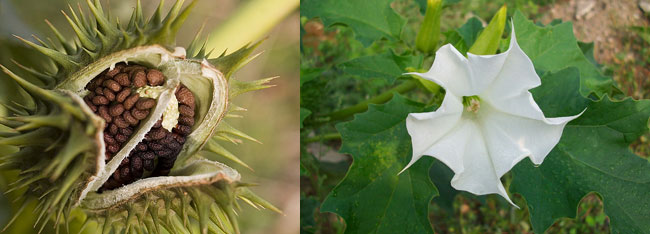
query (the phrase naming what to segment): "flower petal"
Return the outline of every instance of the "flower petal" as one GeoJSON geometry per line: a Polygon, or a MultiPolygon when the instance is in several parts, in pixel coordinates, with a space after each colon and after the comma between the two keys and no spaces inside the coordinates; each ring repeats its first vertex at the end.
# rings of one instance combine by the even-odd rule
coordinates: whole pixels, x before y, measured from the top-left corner
{"type": "Polygon", "coordinates": [[[433,64],[429,71],[425,73],[406,73],[417,75],[423,78],[434,82],[443,87],[446,91],[450,91],[459,96],[468,96],[477,95],[478,93],[473,92],[473,87],[475,86],[472,82],[472,76],[468,61],[463,55],[450,44],[446,44],[439,49],[436,53],[435,59],[433,64]]]}
{"type": "MultiPolygon", "coordinates": [[[[407,117],[406,122],[407,129],[412,140],[413,154],[411,161],[402,171],[410,167],[411,165],[425,154],[432,155],[427,153],[434,144],[443,144],[437,142],[447,135],[457,124],[463,111],[462,100],[451,92],[447,92],[441,105],[435,112],[419,113],[412,113],[407,117]]],[[[449,157],[447,164],[460,166],[461,164],[450,161],[460,159],[461,154],[457,155],[443,155],[449,157]]]]}
{"type": "Polygon", "coordinates": [[[507,55],[500,72],[490,85],[479,96],[483,99],[488,101],[493,104],[500,103],[494,107],[510,113],[515,113],[519,115],[537,119],[543,118],[543,115],[532,98],[532,96],[528,90],[541,85],[541,81],[535,70],[532,62],[519,46],[516,41],[515,31],[513,25],[510,47],[504,54],[507,55]],[[527,106],[527,108],[521,109],[522,106],[527,106]],[[530,101],[533,105],[528,104],[530,101]]]}
{"type": "Polygon", "coordinates": [[[479,195],[496,193],[502,196],[513,205],[516,206],[509,198],[505,189],[500,180],[500,178],[495,172],[494,166],[491,160],[491,156],[484,139],[482,131],[475,121],[463,117],[456,129],[449,137],[441,141],[441,143],[431,148],[430,153],[435,156],[449,166],[455,174],[451,181],[451,185],[456,189],[470,192],[479,195]],[[443,159],[452,155],[455,159],[454,163],[460,162],[462,166],[458,168],[449,164],[443,159]]]}
{"type": "Polygon", "coordinates": [[[581,115],[582,113],[574,116],[554,118],[533,119],[502,112],[489,105],[482,105],[479,114],[478,121],[482,127],[485,139],[489,149],[490,154],[497,157],[492,157],[492,162],[495,167],[496,173],[500,177],[507,172],[515,165],[524,158],[529,156],[533,162],[538,165],[542,163],[545,158],[560,140],[564,128],[567,123],[581,115]]]}

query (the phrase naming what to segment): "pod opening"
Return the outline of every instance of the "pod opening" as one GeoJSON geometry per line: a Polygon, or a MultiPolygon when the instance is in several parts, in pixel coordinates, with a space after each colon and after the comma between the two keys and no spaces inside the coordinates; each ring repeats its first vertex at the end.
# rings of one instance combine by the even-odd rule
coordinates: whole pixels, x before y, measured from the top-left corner
{"type": "Polygon", "coordinates": [[[120,163],[118,167],[100,188],[99,192],[110,190],[132,183],[142,178],[168,175],[174,163],[194,125],[195,99],[194,94],[182,84],[176,88],[172,101],[168,102],[164,113],[158,120],[147,118],[160,103],[156,100],[159,90],[163,90],[166,78],[160,70],[136,64],[117,63],[113,68],[107,69],[95,77],[85,88],[87,95],[83,98],[91,110],[105,120],[104,140],[106,151],[104,160],[108,163],[129,141],[136,140],[134,136],[138,129],[146,121],[157,121],[154,125],[120,163]]]}

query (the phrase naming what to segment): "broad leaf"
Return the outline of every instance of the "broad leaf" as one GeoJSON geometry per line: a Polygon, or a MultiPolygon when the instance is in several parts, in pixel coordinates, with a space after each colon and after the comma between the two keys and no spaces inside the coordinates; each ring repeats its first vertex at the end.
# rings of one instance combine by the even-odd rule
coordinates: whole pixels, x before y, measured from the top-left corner
{"type": "Polygon", "coordinates": [[[378,78],[386,80],[389,84],[394,82],[396,78],[397,78],[406,72],[406,68],[409,67],[417,68],[421,65],[423,58],[421,55],[415,56],[411,55],[401,56],[397,55],[391,50],[378,55],[373,55],[356,58],[345,63],[340,66],[345,73],[365,78],[378,78]]]}
{"type": "Polygon", "coordinates": [[[358,0],[303,0],[301,3],[301,15],[310,18],[319,17],[325,26],[329,26],[335,24],[343,24],[349,26],[354,30],[356,38],[366,46],[370,45],[375,41],[384,38],[391,40],[396,40],[400,39],[401,30],[406,21],[391,8],[390,3],[394,0],[378,0],[374,1],[358,0]]]}
{"type": "Polygon", "coordinates": [[[356,115],[354,120],[337,125],[343,141],[341,152],[352,155],[354,160],[345,178],[328,196],[321,207],[321,211],[338,213],[347,223],[346,233],[433,233],[428,217],[428,206],[432,198],[439,193],[429,178],[428,172],[433,162],[433,158],[427,157],[420,160],[409,169],[398,176],[398,172],[404,168],[411,156],[411,142],[405,126],[405,120],[408,113],[426,111],[421,105],[396,95],[391,101],[383,105],[371,105],[368,111],[362,114],[356,115]]]}
{"type": "Polygon", "coordinates": [[[647,122],[650,115],[650,100],[635,101],[629,98],[623,101],[612,101],[607,95],[598,101],[592,101],[577,95],[577,88],[574,84],[577,79],[577,72],[568,69],[557,73],[550,79],[543,79],[543,86],[533,90],[534,96],[547,116],[555,116],[573,114],[587,104],[587,110],[581,117],[569,123],[565,129],[561,140],[540,166],[535,168],[528,158],[514,167],[513,181],[510,187],[510,192],[519,193],[526,199],[533,228],[536,233],[542,233],[560,217],[575,217],[578,203],[586,195],[592,192],[598,193],[603,199],[605,213],[610,217],[612,233],[648,233],[650,226],[648,219],[650,215],[650,163],[632,153],[628,145],[647,130],[647,122]]]}
{"type": "Polygon", "coordinates": [[[300,200],[300,229],[301,233],[315,233],[317,229],[316,223],[314,215],[319,204],[318,200],[311,196],[307,197],[301,195],[300,200]]]}
{"type": "Polygon", "coordinates": [[[464,24],[460,28],[447,31],[448,32],[443,33],[446,37],[444,44],[450,43],[460,52],[465,56],[469,49],[474,43],[478,37],[483,28],[481,21],[476,17],[472,17],[464,24]]]}
{"type": "Polygon", "coordinates": [[[591,92],[595,92],[599,97],[605,94],[617,94],[618,90],[613,86],[614,82],[608,77],[602,75],[598,68],[593,65],[585,56],[580,48],[576,39],[573,34],[572,22],[567,22],[541,27],[528,20],[521,12],[516,11],[513,19],[518,43],[522,49],[530,58],[533,62],[536,69],[554,72],[573,66],[579,69],[581,82],[580,93],[584,96],[588,96],[591,92]]]}
{"type": "Polygon", "coordinates": [[[473,17],[468,20],[467,21],[466,23],[456,30],[462,38],[464,42],[467,47],[471,47],[474,43],[478,36],[481,30],[483,30],[483,26],[481,21],[476,17],[473,17]]]}

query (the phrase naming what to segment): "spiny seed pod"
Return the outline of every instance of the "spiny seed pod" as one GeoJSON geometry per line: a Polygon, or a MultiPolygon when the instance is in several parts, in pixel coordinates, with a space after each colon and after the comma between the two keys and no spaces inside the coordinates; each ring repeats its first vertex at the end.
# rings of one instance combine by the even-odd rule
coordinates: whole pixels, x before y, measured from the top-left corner
{"type": "Polygon", "coordinates": [[[1,104],[13,113],[1,119],[0,145],[12,147],[13,153],[0,156],[0,168],[19,170],[21,179],[12,183],[11,191],[23,191],[23,208],[32,201],[37,201],[37,222],[42,230],[50,221],[58,228],[63,223],[69,223],[72,210],[80,210],[86,214],[85,223],[96,222],[105,233],[152,233],[169,232],[238,233],[236,214],[238,198],[253,206],[278,210],[251,192],[240,180],[240,173],[224,164],[206,159],[201,155],[218,154],[245,166],[239,159],[220,145],[222,141],[239,143],[243,139],[256,140],[225,123],[224,118],[237,115],[231,112],[246,110],[232,105],[229,100],[242,93],[269,87],[270,78],[249,82],[242,82],[231,78],[232,73],[251,60],[249,56],[257,44],[211,60],[197,37],[187,49],[173,46],[175,35],[194,3],[183,9],[183,0],[177,0],[167,15],[163,17],[163,1],[151,19],[144,19],[139,1],[128,24],[123,26],[107,16],[98,0],[86,0],[93,17],[88,18],[80,11],[70,11],[71,17],[64,13],[77,37],[67,41],[54,26],[50,25],[59,43],[34,43],[17,37],[35,51],[45,55],[27,64],[44,64],[38,67],[28,67],[16,62],[21,71],[0,67],[11,79],[0,81],[10,85],[17,85],[28,94],[26,100],[0,100],[1,104]]]}

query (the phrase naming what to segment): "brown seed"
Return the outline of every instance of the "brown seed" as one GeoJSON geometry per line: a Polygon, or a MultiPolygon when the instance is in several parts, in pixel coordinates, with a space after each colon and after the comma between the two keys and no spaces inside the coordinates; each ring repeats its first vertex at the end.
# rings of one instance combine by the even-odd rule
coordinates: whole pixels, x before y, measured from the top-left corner
{"type": "Polygon", "coordinates": [[[123,128],[119,130],[120,133],[128,137],[132,135],[133,134],[133,130],[130,128],[123,128]]]}
{"type": "Polygon", "coordinates": [[[124,66],[119,66],[117,64],[113,70],[110,70],[106,72],[106,76],[111,77],[115,76],[116,74],[120,73],[120,72],[123,67],[124,66]]]}
{"type": "Polygon", "coordinates": [[[180,124],[189,126],[193,126],[194,124],[194,119],[193,117],[185,116],[180,116],[179,120],[178,118],[180,124]]]}
{"type": "Polygon", "coordinates": [[[108,131],[109,134],[114,136],[115,135],[117,134],[119,128],[116,126],[118,125],[112,124],[111,123],[108,129],[109,129],[109,133],[108,131]]]}
{"type": "Polygon", "coordinates": [[[166,136],[162,139],[158,141],[161,144],[165,145],[169,147],[170,144],[175,143],[175,141],[171,135],[172,134],[167,134],[169,132],[165,131],[166,136]]]}
{"type": "Polygon", "coordinates": [[[158,140],[162,139],[167,135],[167,131],[165,129],[161,128],[154,128],[156,129],[152,129],[148,134],[151,138],[153,140],[158,140]]]}
{"type": "Polygon", "coordinates": [[[97,106],[96,106],[92,103],[91,99],[86,99],[85,97],[84,101],[87,105],[93,112],[97,112],[98,110],[97,106]]]}
{"type": "MultiPolygon", "coordinates": [[[[148,171],[152,171],[154,168],[154,163],[152,159],[147,159],[143,160],[143,168],[148,171]]],[[[156,156],[152,153],[150,154],[155,156],[154,157],[156,156]]]]}
{"type": "Polygon", "coordinates": [[[95,79],[91,82],[89,82],[93,84],[89,86],[88,90],[92,90],[96,88],[101,86],[101,85],[105,79],[105,77],[100,76],[100,77],[95,79]]]}
{"type": "Polygon", "coordinates": [[[135,104],[138,100],[139,99],[139,95],[135,93],[133,94],[132,94],[124,101],[124,105],[125,109],[130,110],[135,104]]]}
{"type": "Polygon", "coordinates": [[[183,136],[186,136],[190,134],[191,132],[191,127],[189,126],[183,125],[179,125],[174,128],[173,129],[174,132],[183,136]]]}
{"type": "Polygon", "coordinates": [[[107,150],[112,153],[117,153],[119,151],[120,147],[116,144],[110,144],[112,145],[108,145],[107,150]]]}
{"type": "Polygon", "coordinates": [[[153,142],[151,142],[148,144],[148,148],[152,150],[159,151],[164,149],[164,146],[162,144],[158,144],[153,142]]]}
{"type": "Polygon", "coordinates": [[[103,92],[105,97],[110,101],[108,102],[114,101],[116,97],[114,92],[113,92],[109,89],[108,88],[104,88],[103,92]]]}
{"type": "Polygon", "coordinates": [[[103,96],[95,96],[92,100],[93,104],[98,105],[107,105],[109,102],[107,98],[103,96]]]}
{"type": "Polygon", "coordinates": [[[145,86],[147,84],[147,80],[145,72],[142,70],[137,70],[133,76],[133,85],[138,88],[141,87],[145,86]]]}
{"type": "Polygon", "coordinates": [[[139,120],[135,118],[131,115],[130,111],[125,111],[122,115],[123,118],[132,126],[136,126],[139,122],[139,120]]]}
{"type": "Polygon", "coordinates": [[[120,162],[120,167],[122,167],[128,165],[129,165],[130,159],[131,156],[124,158],[123,161],[120,162]]]}
{"type": "Polygon", "coordinates": [[[153,126],[153,128],[160,128],[162,125],[162,118],[158,120],[153,126]]]}
{"type": "Polygon", "coordinates": [[[126,87],[130,86],[131,82],[130,83],[129,76],[125,73],[121,73],[116,76],[115,76],[114,80],[122,86],[126,87]]]}
{"type": "Polygon", "coordinates": [[[155,158],[155,154],[153,152],[147,151],[149,152],[145,152],[141,154],[141,157],[146,160],[153,160],[155,158]]]}
{"type": "MultiPolygon", "coordinates": [[[[157,154],[159,158],[160,157],[166,158],[172,155],[172,151],[167,149],[163,150],[160,150],[156,151],[156,156],[157,154]]],[[[162,162],[157,162],[160,163],[162,162]]]]}
{"type": "Polygon", "coordinates": [[[182,144],[184,144],[185,140],[186,140],[185,137],[180,135],[176,133],[172,133],[172,136],[174,139],[175,140],[179,143],[182,144]]]}
{"type": "Polygon", "coordinates": [[[108,108],[105,106],[100,106],[98,110],[98,115],[104,119],[106,123],[110,123],[112,122],[112,118],[108,112],[108,108]]]}
{"type": "Polygon", "coordinates": [[[128,139],[128,137],[122,134],[118,134],[116,135],[115,136],[115,140],[120,143],[123,143],[127,141],[128,139]]]}
{"type": "MultiPolygon", "coordinates": [[[[113,174],[112,176],[114,184],[115,183],[119,183],[120,182],[117,182],[121,180],[120,171],[121,170],[116,170],[113,174]]],[[[113,186],[116,187],[118,186],[113,186]]]]}
{"type": "Polygon", "coordinates": [[[119,92],[121,90],[121,86],[120,85],[117,81],[113,80],[106,80],[103,82],[103,86],[110,89],[114,92],[119,92]]]}
{"type": "Polygon", "coordinates": [[[193,117],[194,115],[194,108],[191,107],[186,105],[179,105],[179,111],[181,115],[186,116],[193,117]]]}
{"type": "Polygon", "coordinates": [[[139,70],[146,69],[142,66],[138,65],[131,65],[127,67],[126,66],[123,70],[122,68],[122,72],[127,73],[133,72],[135,70],[139,70]]]}
{"type": "Polygon", "coordinates": [[[158,70],[153,69],[149,69],[148,68],[146,77],[149,83],[149,85],[154,86],[158,86],[164,83],[164,77],[163,73],[158,70]]]}
{"type": "Polygon", "coordinates": [[[103,96],[103,92],[104,88],[100,87],[96,87],[94,92],[96,95],[103,96]]]}
{"type": "Polygon", "coordinates": [[[143,110],[152,108],[156,103],[154,99],[148,98],[140,98],[135,105],[137,109],[143,110]]]}
{"type": "Polygon", "coordinates": [[[113,116],[117,116],[121,115],[124,111],[124,108],[121,102],[110,107],[109,112],[110,115],[113,116]]]}
{"type": "Polygon", "coordinates": [[[129,126],[129,124],[120,116],[114,118],[114,123],[120,128],[125,128],[129,126]]]}
{"type": "Polygon", "coordinates": [[[148,116],[149,112],[149,110],[142,110],[134,109],[133,111],[132,109],[131,115],[137,119],[140,120],[144,119],[148,116]]]}
{"type": "Polygon", "coordinates": [[[116,101],[121,103],[125,101],[126,98],[130,95],[131,91],[130,89],[124,89],[116,95],[116,101]]]}
{"type": "Polygon", "coordinates": [[[123,167],[120,171],[120,178],[121,176],[124,180],[125,179],[129,178],[130,171],[129,167],[123,167]]]}
{"type": "Polygon", "coordinates": [[[142,171],[143,167],[142,163],[142,159],[141,158],[136,156],[131,159],[131,169],[133,170],[137,170],[142,171]]]}
{"type": "MultiPolygon", "coordinates": [[[[166,145],[169,146],[167,147],[173,150],[180,150],[180,149],[182,145],[176,141],[174,139],[170,144],[166,145]]],[[[173,137],[169,137],[172,139],[173,139],[173,137]]]]}
{"type": "Polygon", "coordinates": [[[136,147],[136,150],[141,151],[146,151],[147,149],[147,145],[143,143],[139,143],[136,147]]]}
{"type": "Polygon", "coordinates": [[[195,104],[195,100],[193,95],[190,90],[183,86],[179,88],[175,95],[178,101],[182,104],[189,105],[187,106],[193,107],[195,104]]]}
{"type": "Polygon", "coordinates": [[[116,142],[114,138],[109,135],[105,134],[104,135],[104,140],[105,144],[110,145],[115,144],[116,142]]]}

